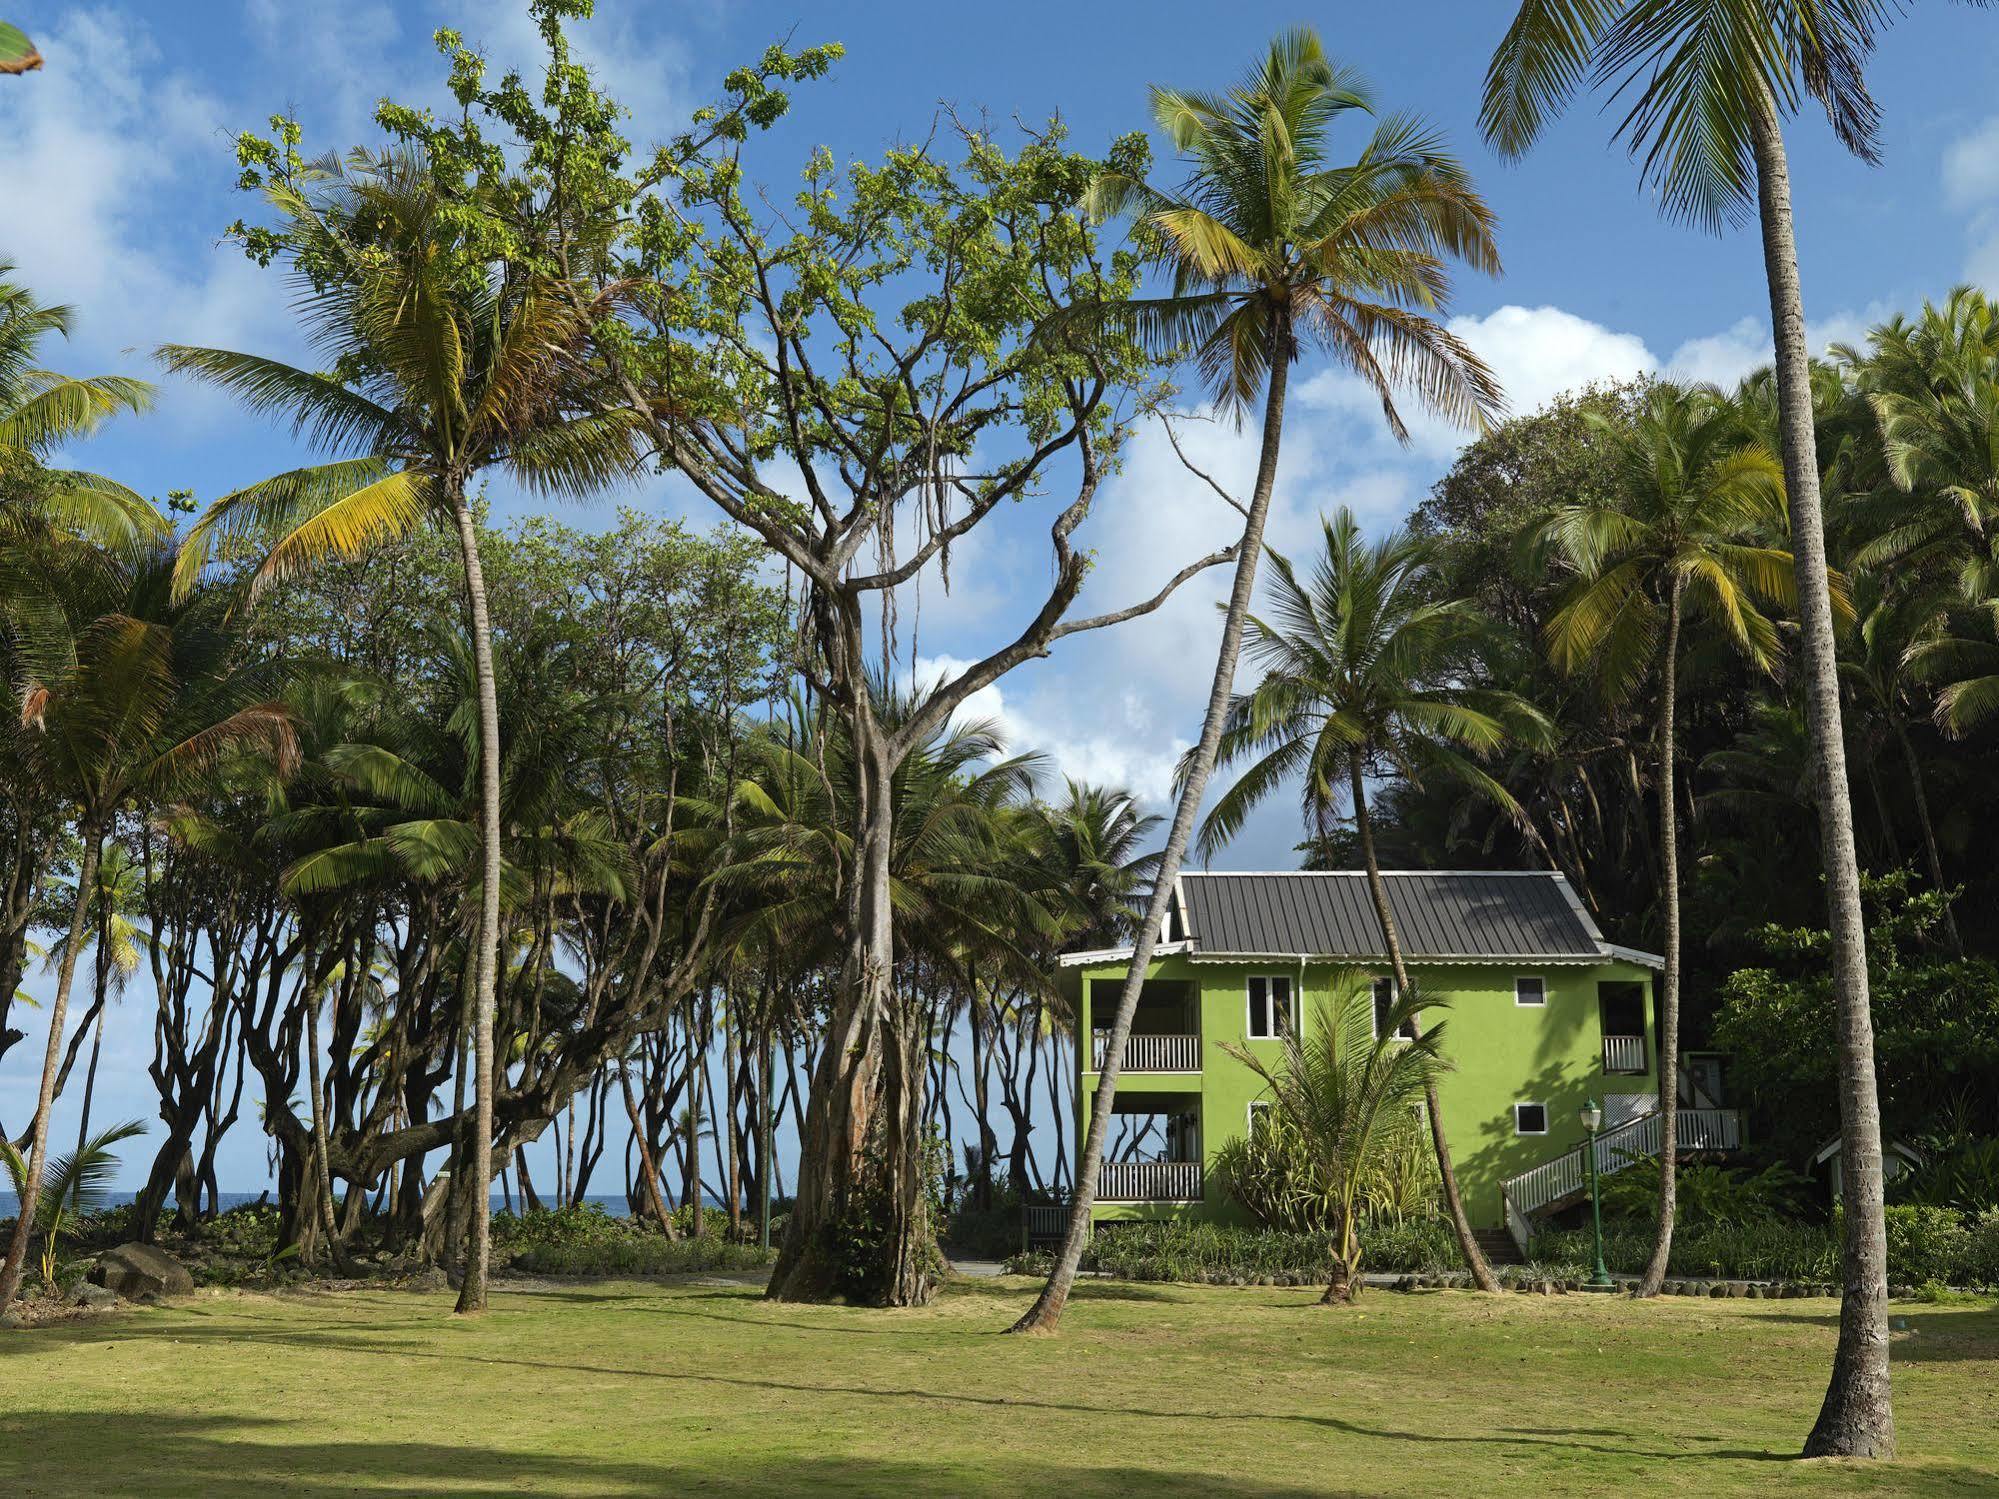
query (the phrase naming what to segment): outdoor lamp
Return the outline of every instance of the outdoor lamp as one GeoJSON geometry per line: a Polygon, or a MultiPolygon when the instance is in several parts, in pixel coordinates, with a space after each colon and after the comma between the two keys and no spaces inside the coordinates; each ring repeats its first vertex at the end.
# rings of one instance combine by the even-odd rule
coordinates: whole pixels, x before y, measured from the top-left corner
{"type": "Polygon", "coordinates": [[[1584,1291],[1607,1292],[1616,1290],[1616,1282],[1607,1270],[1603,1252],[1597,1158],[1597,1134],[1603,1119],[1603,1111],[1598,1101],[1590,1097],[1579,1111],[1579,1118],[1588,1136],[1584,1149],[1591,1206],[1595,1259],[1594,1274],[1581,1285],[1584,1291]]]}

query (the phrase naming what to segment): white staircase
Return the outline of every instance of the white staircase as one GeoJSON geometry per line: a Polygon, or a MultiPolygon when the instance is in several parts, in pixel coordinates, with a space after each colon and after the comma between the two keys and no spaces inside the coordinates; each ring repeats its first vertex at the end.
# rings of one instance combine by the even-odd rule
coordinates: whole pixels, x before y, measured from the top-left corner
{"type": "MultiPolygon", "coordinates": [[[[1575,1147],[1503,1183],[1507,1230],[1525,1255],[1533,1215],[1577,1200],[1588,1190],[1587,1144],[1575,1147]]],[[[1614,1174],[1636,1159],[1659,1155],[1662,1141],[1662,1117],[1656,1110],[1599,1132],[1594,1141],[1598,1177],[1614,1174]]],[[[1739,1110],[1682,1107],[1677,1111],[1677,1154],[1732,1151],[1741,1147],[1741,1128],[1739,1110]]]]}

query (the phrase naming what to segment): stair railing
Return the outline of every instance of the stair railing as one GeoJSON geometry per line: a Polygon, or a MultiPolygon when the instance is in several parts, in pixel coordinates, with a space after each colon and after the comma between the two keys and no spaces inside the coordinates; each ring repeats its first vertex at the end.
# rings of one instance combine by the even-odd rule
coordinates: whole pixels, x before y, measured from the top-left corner
{"type": "MultiPolygon", "coordinates": [[[[1580,1195],[1588,1188],[1587,1141],[1506,1181],[1502,1188],[1508,1229],[1524,1254],[1532,1215],[1554,1203],[1580,1195]]],[[[1598,1176],[1613,1175],[1635,1160],[1659,1155],[1662,1141],[1662,1115],[1653,1110],[1598,1133],[1594,1140],[1598,1176]]],[[[1741,1146],[1740,1111],[1715,1108],[1681,1108],[1677,1114],[1677,1151],[1731,1151],[1741,1146]]]]}

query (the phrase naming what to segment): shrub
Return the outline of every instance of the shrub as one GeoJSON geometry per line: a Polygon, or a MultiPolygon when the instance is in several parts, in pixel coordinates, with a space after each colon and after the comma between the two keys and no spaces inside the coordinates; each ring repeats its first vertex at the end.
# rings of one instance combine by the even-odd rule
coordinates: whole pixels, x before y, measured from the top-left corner
{"type": "Polygon", "coordinates": [[[1933,1280],[1960,1283],[1968,1277],[1972,1235],[1960,1214],[1950,1208],[1909,1204],[1886,1208],[1889,1279],[1899,1283],[1920,1283],[1933,1280]]]}
{"type": "Polygon", "coordinates": [[[765,1251],[755,1245],[733,1242],[716,1233],[672,1242],[654,1231],[640,1234],[544,1243],[516,1254],[513,1261],[517,1268],[544,1275],[656,1275],[748,1270],[766,1267],[774,1261],[775,1251],[765,1251]]]}
{"type": "MultiPolygon", "coordinates": [[[[1084,1255],[1083,1268],[1123,1279],[1147,1281],[1185,1281],[1289,1275],[1317,1282],[1332,1275],[1332,1244],[1327,1235],[1208,1223],[1101,1223],[1084,1255]]],[[[1461,1266],[1449,1224],[1439,1217],[1367,1225],[1360,1231],[1365,1273],[1442,1272],[1461,1266]]],[[[1030,1273],[1047,1266],[1047,1255],[1015,1256],[1008,1264],[1016,1273],[1030,1273]]]]}
{"type": "MultiPolygon", "coordinates": [[[[1713,1224],[1743,1224],[1767,1222],[1794,1214],[1804,1179],[1784,1165],[1774,1164],[1757,1171],[1699,1163],[1680,1164],[1676,1171],[1676,1226],[1695,1227],[1713,1224]]],[[[1620,1170],[1602,1180],[1601,1197],[1606,1217],[1653,1222],[1659,1195],[1662,1164],[1656,1155],[1629,1160],[1620,1170]]]]}

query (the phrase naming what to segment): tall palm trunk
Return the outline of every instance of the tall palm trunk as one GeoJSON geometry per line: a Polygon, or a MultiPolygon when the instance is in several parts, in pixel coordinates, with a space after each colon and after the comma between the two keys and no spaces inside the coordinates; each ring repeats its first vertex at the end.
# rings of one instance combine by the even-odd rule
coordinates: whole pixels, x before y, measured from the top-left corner
{"type": "MultiPolygon", "coordinates": [[[[623,1098],[640,1159],[645,1201],[664,1237],[676,1242],[680,1237],[675,1221],[660,1192],[658,1166],[630,1081],[627,1067],[620,1062],[619,1079],[623,1098]]],[[[524,1190],[527,1179],[523,1174],[524,1190]]]]}
{"type": "MultiPolygon", "coordinates": [[[[1032,1306],[1009,1331],[1054,1333],[1071,1290],[1089,1233],[1108,1126],[1127,1039],[1143,984],[1216,756],[1231,697],[1245,621],[1252,598],[1280,449],[1292,339],[1286,309],[1278,309],[1272,323],[1270,368],[1258,468],[1242,536],[1237,547],[1234,579],[1201,735],[1187,771],[1121,993],[1092,1102],[1064,1241],[1048,1281],[1032,1306]]],[[[1091,1042],[1078,1034],[1079,1054],[1091,1042]]]]}
{"type": "MultiPolygon", "coordinates": [[[[1483,1291],[1496,1292],[1502,1288],[1477,1243],[1464,1208],[1455,1173],[1435,1081],[1425,1083],[1425,1109],[1447,1211],[1461,1253],[1476,1285],[1483,1291]]],[[[1356,755],[1349,763],[1350,792],[1369,889],[1386,945],[1397,995],[1418,993],[1409,981],[1397,928],[1377,859],[1360,760],[1356,755]]]]}
{"type": "Polygon", "coordinates": [[[1774,105],[1767,95],[1754,116],[1759,213],[1772,316],[1782,440],[1800,621],[1808,724],[1812,735],[1832,945],[1832,970],[1839,1025],[1842,1205],[1844,1228],[1840,1330],[1832,1374],[1820,1414],[1804,1446],[1805,1456],[1893,1456],[1896,1447],[1890,1383],[1881,1130],[1859,870],[1851,819],[1805,329],[1785,150],[1774,105]]]}
{"type": "Polygon", "coordinates": [[[95,988],[93,1011],[95,1018],[91,1051],[87,1068],[79,1122],[76,1156],[81,1158],[89,1137],[88,1130],[94,1095],[94,1084],[99,1062],[104,1031],[108,981],[107,952],[109,937],[109,916],[106,902],[99,891],[93,977],[95,988]]]}
{"type": "Polygon", "coordinates": [[[1675,578],[1669,589],[1667,629],[1661,668],[1661,698],[1658,724],[1661,888],[1664,902],[1664,964],[1660,981],[1658,1016],[1658,1089],[1661,1139],[1658,1213],[1653,1250],[1635,1292],[1640,1298],[1659,1295],[1667,1269],[1676,1219],[1679,998],[1681,955],[1681,917],[1677,829],[1676,754],[1677,660],[1682,610],[1682,584],[1675,578]]]}
{"type": "Polygon", "coordinates": [[[700,1022],[699,999],[691,994],[688,1001],[688,1036],[685,1078],[688,1105],[682,1204],[691,1214],[690,1236],[698,1239],[703,1236],[705,1224],[701,1191],[701,1143],[702,1123],[701,1070],[705,1039],[700,1022]]]}
{"type": "Polygon", "coordinates": [[[501,757],[496,687],[487,599],[475,520],[466,502],[462,478],[452,475],[446,479],[461,546],[475,671],[480,749],[481,899],[474,981],[473,1043],[475,1064],[473,1125],[467,1156],[459,1167],[468,1173],[469,1242],[466,1268],[455,1310],[460,1313],[482,1312],[486,1307],[490,1251],[490,1182],[493,1142],[495,997],[497,978],[501,865],[500,790],[501,757]]]}
{"type": "Polygon", "coordinates": [[[62,1055],[63,1034],[78,952],[84,937],[92,891],[95,884],[102,851],[104,828],[94,821],[83,824],[77,890],[49,1019],[49,1031],[35,1112],[30,1123],[26,1179],[22,1184],[15,1230],[0,1272],[0,1310],[10,1306],[18,1289],[33,1228],[45,1162],[56,1080],[62,1055]]]}
{"type": "Polygon", "coordinates": [[[307,1010],[304,1043],[308,1061],[308,1081],[310,1092],[310,1115],[314,1146],[313,1175],[308,1189],[312,1194],[317,1215],[321,1218],[325,1245],[336,1269],[345,1274],[348,1265],[344,1242],[336,1210],[330,1171],[330,1144],[326,1116],[319,1043],[319,1024],[323,994],[316,988],[307,1010]]]}
{"type": "MultiPolygon", "coordinates": [[[[1941,895],[1947,888],[1927,797],[1920,759],[1905,725],[1891,703],[1890,718],[1909,773],[1911,789],[1933,888],[1941,895]]],[[[1953,904],[1947,901],[1943,908],[1946,935],[1955,956],[1964,958],[1965,950],[1954,916],[1953,904]]]]}

